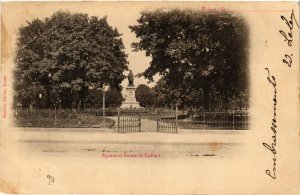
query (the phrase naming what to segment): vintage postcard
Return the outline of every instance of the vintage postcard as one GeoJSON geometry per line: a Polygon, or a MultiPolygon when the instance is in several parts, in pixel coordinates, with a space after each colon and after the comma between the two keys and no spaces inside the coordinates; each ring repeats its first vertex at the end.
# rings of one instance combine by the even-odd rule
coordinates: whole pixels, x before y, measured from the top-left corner
{"type": "Polygon", "coordinates": [[[0,192],[6,194],[208,194],[300,194],[300,141],[299,118],[300,114],[299,91],[299,4],[295,2],[163,2],[110,2],[106,1],[80,2],[7,2],[1,3],[1,94],[0,161],[0,192]]]}

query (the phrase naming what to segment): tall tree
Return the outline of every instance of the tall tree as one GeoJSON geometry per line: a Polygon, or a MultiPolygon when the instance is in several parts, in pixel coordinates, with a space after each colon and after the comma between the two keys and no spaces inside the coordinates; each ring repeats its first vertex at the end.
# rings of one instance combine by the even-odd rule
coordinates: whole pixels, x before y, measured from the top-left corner
{"type": "Polygon", "coordinates": [[[202,107],[203,102],[203,92],[200,90],[194,90],[189,92],[189,94],[181,94],[182,90],[181,88],[177,88],[169,83],[173,81],[167,81],[166,77],[162,77],[157,83],[153,89],[154,96],[155,98],[155,105],[159,107],[164,107],[166,106],[174,108],[178,102],[182,104],[179,104],[179,107],[182,108],[185,106],[191,107],[195,107],[199,108],[202,107]],[[184,100],[183,102],[179,102],[179,100],[184,100]]]}
{"type": "MultiPolygon", "coordinates": [[[[109,88],[105,93],[105,107],[108,108],[113,108],[121,106],[123,98],[121,92],[115,88],[109,88]]],[[[103,91],[100,89],[91,89],[87,97],[86,104],[87,104],[86,106],[87,108],[91,108],[102,109],[103,105],[103,91]]]]}
{"type": "Polygon", "coordinates": [[[209,12],[201,13],[199,11],[185,10],[158,10],[152,11],[142,12],[137,25],[130,26],[131,31],[135,33],[140,42],[131,43],[135,51],[144,50],[147,56],[153,57],[150,65],[142,75],[146,78],[152,80],[154,75],[158,74],[164,77],[165,87],[172,92],[176,101],[182,104],[191,104],[194,102],[201,102],[202,98],[205,109],[209,110],[209,100],[212,94],[221,94],[220,97],[227,103],[231,97],[237,96],[242,92],[248,93],[247,73],[248,73],[247,63],[248,49],[248,31],[247,26],[244,20],[234,14],[209,12]]]}
{"type": "Polygon", "coordinates": [[[135,93],[136,98],[139,103],[140,106],[143,107],[149,107],[154,105],[154,95],[152,89],[146,85],[142,84],[138,86],[135,93]]]}
{"type": "Polygon", "coordinates": [[[122,95],[120,91],[115,88],[109,88],[107,92],[106,93],[105,99],[106,107],[114,108],[119,107],[122,105],[123,96],[122,95]]]}
{"type": "Polygon", "coordinates": [[[85,102],[88,92],[88,88],[92,87],[96,88],[105,83],[114,88],[120,91],[121,87],[120,84],[124,78],[123,71],[128,69],[127,56],[124,51],[124,47],[121,37],[117,30],[108,25],[106,17],[100,19],[94,16],[90,17],[86,14],[63,12],[59,11],[44,20],[36,19],[26,25],[19,28],[19,33],[17,41],[17,48],[15,76],[15,87],[17,99],[21,99],[26,96],[26,89],[34,83],[44,89],[46,105],[47,108],[53,107],[58,100],[61,102],[63,108],[84,108],[85,102]]]}

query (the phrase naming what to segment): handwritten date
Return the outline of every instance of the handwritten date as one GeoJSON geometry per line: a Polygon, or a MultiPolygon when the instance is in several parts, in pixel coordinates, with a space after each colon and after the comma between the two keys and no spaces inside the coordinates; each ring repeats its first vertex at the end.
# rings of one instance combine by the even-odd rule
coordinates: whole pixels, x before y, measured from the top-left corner
{"type": "MultiPolygon", "coordinates": [[[[281,15],[281,20],[285,22],[286,26],[288,27],[288,31],[286,32],[282,30],[279,30],[280,33],[283,37],[285,42],[287,42],[287,44],[290,48],[292,46],[293,42],[293,30],[295,26],[294,25],[299,28],[299,25],[296,19],[294,12],[294,10],[292,10],[291,14],[289,19],[288,19],[284,16],[281,15]]],[[[292,65],[293,60],[292,58],[293,54],[285,54],[283,59],[282,60],[283,63],[288,65],[288,67],[291,67],[292,65]]]]}

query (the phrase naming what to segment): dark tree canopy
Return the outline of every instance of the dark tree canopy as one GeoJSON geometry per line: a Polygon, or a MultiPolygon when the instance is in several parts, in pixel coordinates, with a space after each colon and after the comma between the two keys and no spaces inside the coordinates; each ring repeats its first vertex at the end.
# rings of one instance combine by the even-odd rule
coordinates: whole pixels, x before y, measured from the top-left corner
{"type": "Polygon", "coordinates": [[[115,88],[109,88],[107,92],[106,93],[105,101],[106,105],[106,107],[113,108],[120,107],[122,105],[123,97],[120,91],[115,88]]]}
{"type": "Polygon", "coordinates": [[[37,106],[36,101],[28,103],[28,99],[44,101],[44,107],[49,108],[54,107],[57,102],[61,102],[62,107],[67,108],[84,108],[87,95],[90,88],[97,88],[105,83],[118,91],[122,90],[120,84],[124,78],[123,71],[128,69],[127,55],[124,52],[124,46],[117,30],[108,25],[106,17],[100,19],[94,16],[90,17],[86,14],[77,13],[73,14],[66,12],[59,11],[44,20],[36,19],[28,23],[28,25],[20,27],[17,42],[15,78],[15,103],[21,103],[23,107],[27,107],[29,104],[37,106]],[[43,94],[41,98],[39,94],[43,94]]]}
{"type": "Polygon", "coordinates": [[[170,100],[179,102],[185,105],[191,105],[202,106],[209,110],[209,98],[213,96],[217,96],[224,101],[225,107],[230,98],[238,97],[242,93],[248,93],[248,30],[244,20],[233,14],[222,12],[223,13],[208,12],[202,13],[198,11],[186,10],[155,10],[157,11],[142,12],[137,25],[130,26],[131,31],[135,33],[140,42],[131,44],[135,51],[145,50],[147,56],[151,56],[152,60],[149,67],[142,75],[146,78],[152,80],[154,75],[158,74],[163,77],[163,81],[156,88],[161,97],[169,97],[170,100]]]}
{"type": "MultiPolygon", "coordinates": [[[[89,94],[87,95],[86,104],[85,108],[98,109],[102,109],[103,107],[103,91],[100,89],[91,89],[90,91],[89,89],[89,94]]],[[[121,92],[115,88],[109,88],[105,93],[105,107],[108,108],[115,108],[121,106],[123,98],[121,92]]]]}
{"type": "Polygon", "coordinates": [[[154,94],[151,88],[146,85],[142,84],[137,87],[135,95],[137,100],[139,103],[141,107],[150,107],[154,105],[154,94]]]}
{"type": "MultiPolygon", "coordinates": [[[[175,107],[178,101],[178,97],[180,97],[182,89],[177,88],[173,85],[169,85],[165,77],[162,77],[157,83],[153,90],[154,95],[155,99],[155,105],[158,107],[175,107]]],[[[185,94],[185,100],[184,98],[185,103],[184,106],[194,107],[196,105],[202,105],[203,103],[203,92],[200,90],[191,90],[189,94],[185,94]]],[[[178,105],[181,107],[182,109],[182,105],[178,105]]]]}

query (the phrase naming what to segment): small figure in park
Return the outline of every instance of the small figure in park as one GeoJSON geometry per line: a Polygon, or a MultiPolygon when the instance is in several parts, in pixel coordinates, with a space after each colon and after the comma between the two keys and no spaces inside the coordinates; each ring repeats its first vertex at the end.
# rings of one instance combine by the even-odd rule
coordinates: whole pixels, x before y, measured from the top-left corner
{"type": "Polygon", "coordinates": [[[129,86],[133,86],[134,77],[132,71],[131,69],[128,75],[128,78],[129,86]]]}

